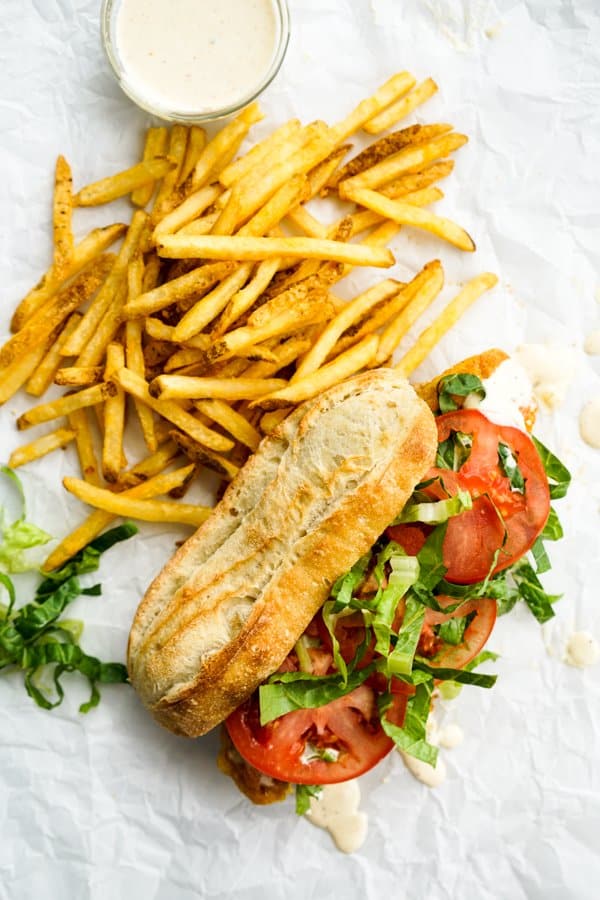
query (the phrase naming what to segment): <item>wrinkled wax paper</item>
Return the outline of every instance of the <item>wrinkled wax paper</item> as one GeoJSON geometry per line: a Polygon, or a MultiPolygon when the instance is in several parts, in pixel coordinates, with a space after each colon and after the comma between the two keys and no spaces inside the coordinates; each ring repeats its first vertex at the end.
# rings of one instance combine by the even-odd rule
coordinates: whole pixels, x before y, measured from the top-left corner
{"type": "MultiPolygon", "coordinates": [[[[417,374],[429,378],[449,363],[495,344],[509,351],[524,341],[552,342],[575,349],[579,368],[561,411],[540,414],[537,432],[574,471],[571,496],[558,504],[567,538],[551,548],[554,570],[544,579],[551,592],[564,592],[550,634],[524,608],[499,621],[489,646],[501,653],[495,689],[465,688],[457,700],[440,708],[441,720],[459,723],[467,735],[461,747],[443,752],[449,777],[435,792],[414,781],[395,752],[363,781],[363,807],[371,817],[368,839],[360,852],[348,857],[336,850],[328,834],[295,816],[292,803],[254,808],[215,767],[216,736],[188,742],[155,726],[128,686],[105,687],[99,708],[82,717],[76,710],[86,691],[73,676],[63,706],[48,714],[28,699],[18,675],[0,676],[0,897],[4,900],[120,900],[191,900],[195,898],[377,898],[581,900],[598,896],[600,877],[600,667],[577,671],[560,661],[564,642],[573,629],[587,629],[600,638],[599,453],[582,444],[576,422],[583,403],[600,393],[600,359],[583,354],[583,337],[600,324],[599,282],[600,242],[600,13],[596,1],[463,2],[448,0],[291,0],[292,38],[283,70],[261,100],[269,119],[254,128],[256,138],[290,116],[337,121],[393,72],[407,67],[418,77],[434,76],[441,91],[409,121],[449,121],[470,136],[437,209],[460,222],[474,236],[479,250],[470,255],[406,228],[392,245],[399,261],[390,274],[408,278],[428,259],[440,257],[446,270],[445,301],[467,277],[488,269],[499,273],[500,286],[470,311],[417,374]]],[[[2,267],[0,337],[6,339],[10,309],[46,268],[50,257],[50,208],[53,165],[59,151],[71,161],[78,187],[135,162],[149,118],[121,94],[104,59],[99,40],[99,0],[3,0],[0,30],[0,158],[2,267]]],[[[145,586],[171,553],[183,530],[143,526],[141,536],[111,551],[101,563],[104,596],[79,599],[71,612],[85,621],[84,648],[107,659],[124,659],[128,625],[145,586]]],[[[60,477],[77,469],[70,449],[29,466],[23,473],[32,519],[59,538],[80,521],[84,508],[61,488],[60,477]]],[[[20,441],[13,420],[28,402],[20,395],[0,410],[3,458],[20,441]]],[[[75,214],[76,233],[119,218],[119,206],[75,214]]],[[[381,277],[371,270],[352,277],[349,290],[381,277]]]]}

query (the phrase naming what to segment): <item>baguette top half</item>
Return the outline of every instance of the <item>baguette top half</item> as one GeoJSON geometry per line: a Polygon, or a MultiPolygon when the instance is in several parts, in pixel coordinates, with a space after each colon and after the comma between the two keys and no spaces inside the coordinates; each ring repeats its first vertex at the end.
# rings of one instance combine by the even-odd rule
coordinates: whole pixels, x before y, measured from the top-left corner
{"type": "Polygon", "coordinates": [[[128,660],[130,678],[145,705],[162,725],[177,733],[197,737],[217,725],[277,669],[328,596],[333,582],[363,555],[402,508],[417,483],[433,462],[437,445],[434,416],[404,378],[387,368],[360,374],[301,406],[268,436],[229,487],[212,515],[172,558],[151,585],[137,610],[130,634],[128,660]]]}

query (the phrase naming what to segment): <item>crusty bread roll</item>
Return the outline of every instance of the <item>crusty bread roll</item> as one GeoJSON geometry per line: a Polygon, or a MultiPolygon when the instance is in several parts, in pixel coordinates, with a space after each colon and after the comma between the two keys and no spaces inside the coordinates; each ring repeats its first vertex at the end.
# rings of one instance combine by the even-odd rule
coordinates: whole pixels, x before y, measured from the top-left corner
{"type": "Polygon", "coordinates": [[[300,406],[261,445],[228,489],[212,515],[180,549],[152,583],[138,609],[131,629],[128,657],[130,679],[144,703],[161,724],[180,735],[199,736],[214,727],[247,698],[279,666],[330,593],[331,584],[363,555],[400,511],[416,485],[433,462],[437,444],[435,419],[404,378],[386,368],[358,375],[300,406]]]}

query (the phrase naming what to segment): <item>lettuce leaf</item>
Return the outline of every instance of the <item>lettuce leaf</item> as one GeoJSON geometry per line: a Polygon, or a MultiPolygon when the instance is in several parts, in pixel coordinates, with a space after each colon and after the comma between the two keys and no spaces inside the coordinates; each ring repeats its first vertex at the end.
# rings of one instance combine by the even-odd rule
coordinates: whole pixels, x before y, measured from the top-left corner
{"type": "Polygon", "coordinates": [[[25,572],[37,568],[36,564],[28,561],[26,557],[25,551],[34,547],[47,544],[51,539],[50,535],[33,523],[26,521],[26,502],[22,482],[13,470],[7,466],[1,465],[0,472],[10,479],[17,490],[21,503],[22,511],[20,517],[11,523],[6,523],[6,511],[0,506],[0,529],[2,533],[2,538],[0,544],[0,568],[12,574],[25,572]]]}

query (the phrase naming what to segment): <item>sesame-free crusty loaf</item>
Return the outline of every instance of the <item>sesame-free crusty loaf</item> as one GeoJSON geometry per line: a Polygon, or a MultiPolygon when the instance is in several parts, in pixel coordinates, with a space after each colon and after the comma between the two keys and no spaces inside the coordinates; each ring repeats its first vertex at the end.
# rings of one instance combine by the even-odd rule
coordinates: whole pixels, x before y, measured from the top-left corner
{"type": "Polygon", "coordinates": [[[333,582],[364,554],[403,507],[414,487],[433,462],[437,443],[434,416],[404,378],[389,369],[377,369],[359,375],[303,404],[263,441],[225,493],[212,515],[172,558],[150,586],[135,615],[129,641],[128,660],[130,679],[145,705],[162,725],[177,733],[198,737],[218,724],[277,669],[328,596],[333,582]]]}

